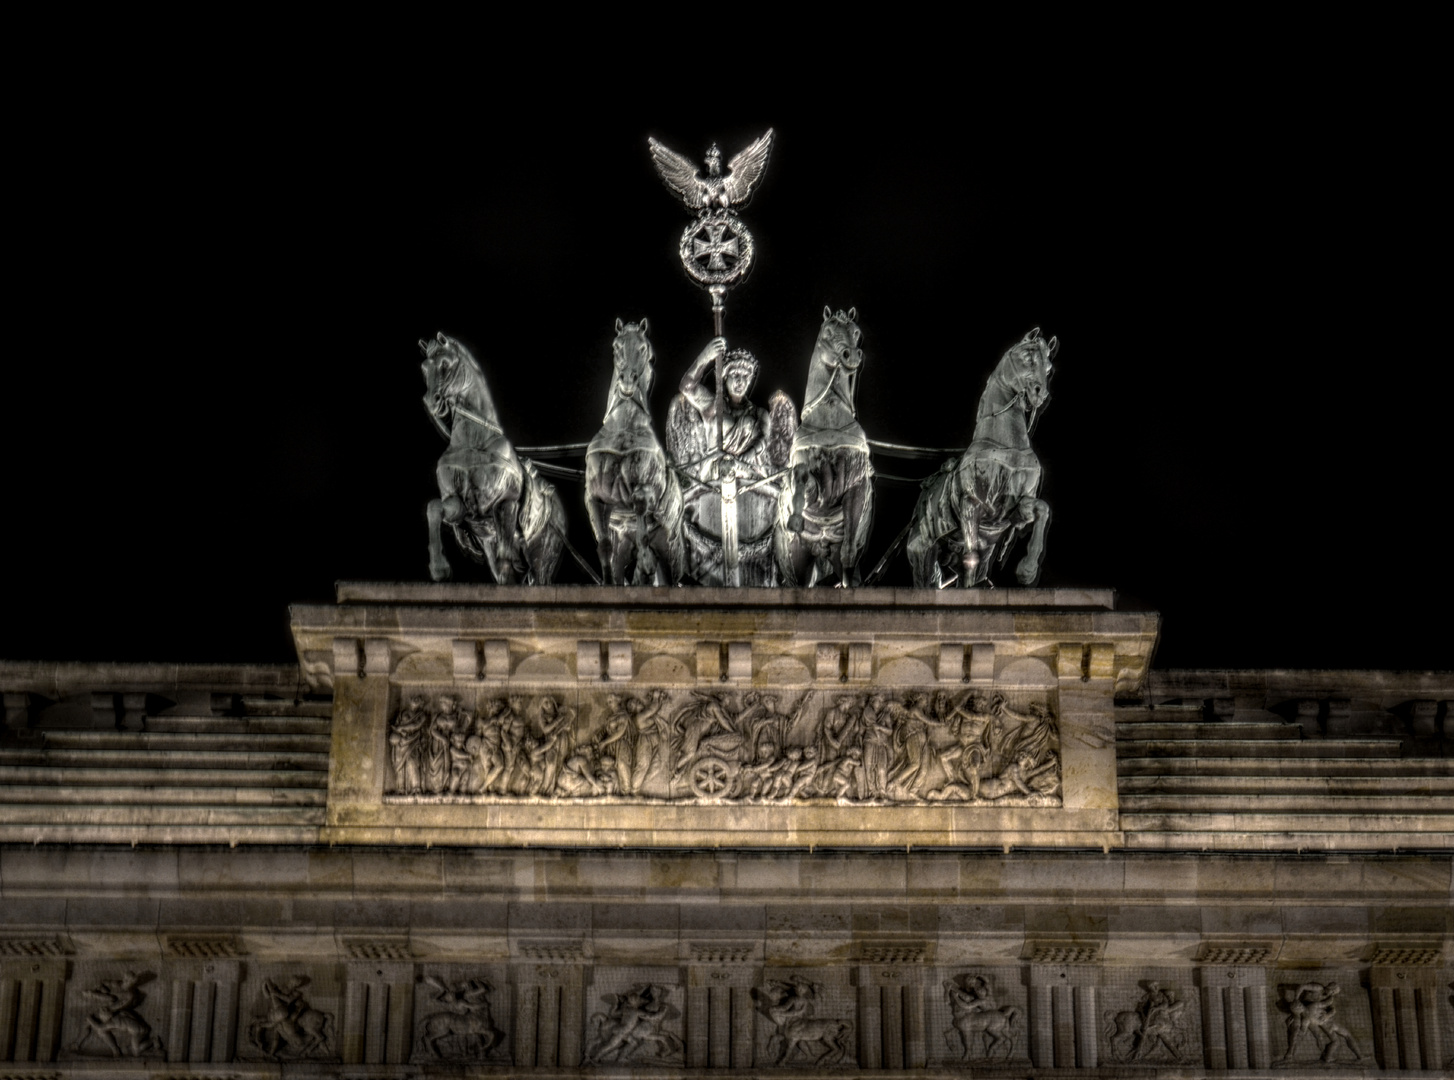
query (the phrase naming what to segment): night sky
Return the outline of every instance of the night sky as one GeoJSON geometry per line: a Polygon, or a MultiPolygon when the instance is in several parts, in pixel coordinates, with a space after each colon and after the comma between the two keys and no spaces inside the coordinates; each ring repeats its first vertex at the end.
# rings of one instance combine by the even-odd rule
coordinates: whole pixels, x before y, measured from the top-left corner
{"type": "MultiPolygon", "coordinates": [[[[12,211],[11,348],[0,375],[0,445],[5,467],[0,658],[65,660],[292,661],[287,604],[330,601],[337,579],[426,579],[425,507],[442,443],[423,408],[417,339],[443,329],[473,347],[516,446],[589,440],[604,411],[613,320],[649,317],[659,365],[653,408],[660,424],[677,380],[712,332],[707,297],[684,277],[674,249],[689,215],[651,171],[648,134],[698,160],[714,138],[729,158],[771,124],[778,139],[765,181],[743,215],[758,241],[757,266],[728,302],[727,339],[760,357],[759,400],[781,387],[799,404],[822,306],[857,307],[865,338],[858,414],[871,439],[962,447],[984,382],[1004,349],[1034,325],[1061,338],[1050,402],[1035,435],[1054,515],[1042,585],[1116,587],[1122,604],[1164,613],[1158,667],[1454,667],[1450,628],[1447,276],[1422,264],[1443,212],[1426,172],[1386,164],[1407,155],[1399,134],[1353,91],[1310,98],[1290,87],[1236,100],[1176,87],[1121,100],[1067,90],[1045,111],[1016,110],[968,91],[834,112],[821,101],[709,110],[673,94],[565,113],[479,101],[475,108],[327,97],[179,101],[176,92],[118,92],[60,124],[33,123],[19,137],[28,180],[12,211]]],[[[870,565],[911,513],[913,490],[881,487],[870,565]]],[[[593,552],[579,486],[560,482],[576,547],[593,552]]],[[[933,466],[880,459],[881,471],[923,476],[933,466]]],[[[485,578],[450,548],[463,580],[485,578]]],[[[909,583],[901,555],[886,581],[909,583]]],[[[586,580],[567,558],[560,580],[586,580]]]]}

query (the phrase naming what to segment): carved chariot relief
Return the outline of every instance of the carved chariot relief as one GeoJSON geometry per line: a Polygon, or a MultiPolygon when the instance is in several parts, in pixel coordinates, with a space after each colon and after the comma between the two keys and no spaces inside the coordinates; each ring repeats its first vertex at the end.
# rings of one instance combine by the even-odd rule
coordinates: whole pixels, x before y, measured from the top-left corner
{"type": "Polygon", "coordinates": [[[1014,1054],[1022,1026],[1023,1010],[1012,1005],[999,1005],[992,991],[989,978],[984,975],[966,973],[945,981],[943,988],[951,1016],[951,1026],[943,1033],[950,1052],[965,1062],[1007,1061],[1014,1054]]]}
{"type": "Polygon", "coordinates": [[[1103,1014],[1103,1033],[1111,1055],[1122,1064],[1145,1064],[1182,1063],[1189,1060],[1190,1026],[1194,1021],[1186,1001],[1179,999],[1175,990],[1162,988],[1158,982],[1142,983],[1143,994],[1133,1009],[1125,1010],[1108,1009],[1103,1014]]]}
{"type": "Polygon", "coordinates": [[[470,704],[460,694],[406,691],[387,733],[390,774],[385,800],[395,803],[459,803],[522,800],[685,801],[781,804],[817,801],[866,805],[947,803],[1051,808],[1060,805],[1059,731],[1055,715],[1044,698],[1013,704],[1001,695],[939,690],[798,691],[651,688],[634,692],[587,692],[571,705],[563,694],[481,694],[470,704]]]}

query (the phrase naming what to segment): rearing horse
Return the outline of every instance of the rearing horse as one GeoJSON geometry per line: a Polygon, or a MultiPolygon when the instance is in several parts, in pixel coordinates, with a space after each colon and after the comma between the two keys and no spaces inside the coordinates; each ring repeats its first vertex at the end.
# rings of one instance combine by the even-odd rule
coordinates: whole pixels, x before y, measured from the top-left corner
{"type": "Polygon", "coordinates": [[[614,369],[603,426],[588,446],[586,456],[585,500],[607,584],[679,585],[685,566],[682,495],[677,477],[668,465],[662,446],[654,431],[647,404],[654,377],[654,353],[647,337],[648,325],[645,319],[638,325],[617,320],[613,352],[614,369]]]}
{"type": "Polygon", "coordinates": [[[449,523],[461,548],[475,560],[486,562],[497,584],[513,584],[523,575],[527,584],[550,584],[558,567],[565,529],[564,508],[554,486],[540,477],[529,460],[522,465],[503,432],[480,367],[465,346],[440,331],[434,340],[418,342],[425,358],[421,365],[426,384],[425,406],[449,445],[435,469],[441,497],[427,504],[431,578],[446,581],[453,573],[442,546],[441,525],[449,523]]]}
{"type": "Polygon", "coordinates": [[[792,445],[789,470],[783,486],[774,533],[775,553],[784,586],[811,586],[836,573],[839,587],[858,586],[861,576],[858,565],[872,527],[874,510],[873,470],[867,437],[856,419],[855,398],[857,375],[863,361],[855,308],[835,313],[825,306],[822,325],[810,361],[805,403],[792,445]]]}
{"type": "Polygon", "coordinates": [[[939,587],[956,581],[963,588],[983,583],[993,566],[1003,564],[1021,529],[1031,528],[1027,551],[1015,569],[1017,581],[1026,587],[1037,583],[1040,574],[1050,507],[1038,497],[1043,472],[1029,440],[1036,421],[1048,400],[1048,382],[1059,339],[1043,340],[1037,326],[1005,352],[990,378],[979,403],[972,442],[957,462],[949,461],[924,482],[909,528],[907,551],[916,587],[939,587]]]}

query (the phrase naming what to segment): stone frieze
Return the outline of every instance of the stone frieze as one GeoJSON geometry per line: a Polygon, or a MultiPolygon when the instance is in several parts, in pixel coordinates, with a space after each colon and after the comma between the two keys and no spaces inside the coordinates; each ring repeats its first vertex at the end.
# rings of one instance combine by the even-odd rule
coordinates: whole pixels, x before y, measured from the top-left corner
{"type": "Polygon", "coordinates": [[[559,800],[768,803],[931,804],[1055,807],[1061,805],[1059,723],[1047,696],[1012,703],[1002,694],[942,690],[765,690],[633,688],[633,692],[587,691],[573,704],[564,693],[481,693],[470,703],[459,692],[404,691],[388,723],[386,802],[422,804],[559,800]]]}

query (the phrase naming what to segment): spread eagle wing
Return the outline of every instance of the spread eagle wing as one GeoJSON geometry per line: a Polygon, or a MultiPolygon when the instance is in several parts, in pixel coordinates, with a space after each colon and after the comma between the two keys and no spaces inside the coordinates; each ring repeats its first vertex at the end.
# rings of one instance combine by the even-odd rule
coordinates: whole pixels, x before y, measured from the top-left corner
{"type": "Polygon", "coordinates": [[[654,138],[647,137],[654,165],[664,183],[681,197],[689,209],[697,210],[707,204],[709,193],[707,185],[700,179],[697,168],[688,158],[670,149],[654,138]]]}
{"type": "Polygon", "coordinates": [[[746,202],[755,186],[761,178],[767,166],[775,131],[772,128],[729,161],[727,175],[723,178],[724,190],[730,204],[737,205],[746,202]]]}
{"type": "Polygon", "coordinates": [[[779,389],[771,395],[768,406],[769,422],[767,445],[768,456],[775,470],[785,469],[790,462],[793,443],[798,426],[798,418],[795,405],[790,397],[779,389]]]}

